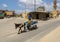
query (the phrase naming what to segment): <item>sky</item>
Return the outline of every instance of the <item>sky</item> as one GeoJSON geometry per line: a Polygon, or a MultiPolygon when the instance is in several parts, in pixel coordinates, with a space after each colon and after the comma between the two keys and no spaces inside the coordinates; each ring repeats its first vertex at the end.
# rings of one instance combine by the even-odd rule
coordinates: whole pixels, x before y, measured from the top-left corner
{"type": "MultiPolygon", "coordinates": [[[[36,3],[34,4],[34,0],[0,0],[0,9],[6,10],[5,9],[16,11],[16,13],[20,13],[25,11],[25,10],[29,12],[29,11],[33,11],[34,10],[34,6],[36,4],[36,8],[40,6],[44,6],[47,11],[53,11],[53,1],[55,0],[36,0],[36,3]],[[25,6],[26,6],[26,7],[25,8],[25,6]]],[[[60,10],[60,0],[57,0],[57,10],[60,10]]]]}

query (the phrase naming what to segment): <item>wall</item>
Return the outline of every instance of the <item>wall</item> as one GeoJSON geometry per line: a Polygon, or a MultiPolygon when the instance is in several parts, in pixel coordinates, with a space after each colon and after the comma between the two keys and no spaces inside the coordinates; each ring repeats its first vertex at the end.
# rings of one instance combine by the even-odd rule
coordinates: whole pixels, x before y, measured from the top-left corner
{"type": "Polygon", "coordinates": [[[11,11],[6,11],[5,14],[8,15],[13,15],[15,13],[11,11]]]}
{"type": "Polygon", "coordinates": [[[46,12],[32,12],[28,14],[31,14],[32,18],[35,19],[44,19],[50,17],[48,15],[50,14],[46,12]]]}

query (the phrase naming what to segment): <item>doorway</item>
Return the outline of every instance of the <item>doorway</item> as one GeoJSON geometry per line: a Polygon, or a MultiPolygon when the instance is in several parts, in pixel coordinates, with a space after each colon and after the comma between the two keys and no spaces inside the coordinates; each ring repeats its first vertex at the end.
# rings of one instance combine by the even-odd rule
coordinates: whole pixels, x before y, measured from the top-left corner
{"type": "Polygon", "coordinates": [[[36,19],[39,19],[39,16],[40,15],[36,14],[36,19]]]}

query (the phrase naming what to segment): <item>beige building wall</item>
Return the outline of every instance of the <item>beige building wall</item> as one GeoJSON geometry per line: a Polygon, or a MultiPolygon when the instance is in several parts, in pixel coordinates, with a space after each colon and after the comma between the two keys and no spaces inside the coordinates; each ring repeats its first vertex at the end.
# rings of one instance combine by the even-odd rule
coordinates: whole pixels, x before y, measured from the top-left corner
{"type": "Polygon", "coordinates": [[[56,10],[52,12],[52,17],[55,18],[57,17],[58,13],[56,10]]]}
{"type": "Polygon", "coordinates": [[[6,11],[5,14],[8,15],[13,15],[15,13],[12,11],[6,11]]]}
{"type": "Polygon", "coordinates": [[[24,13],[26,12],[22,13],[22,17],[25,18],[29,17],[28,16],[28,12],[24,13]]]}

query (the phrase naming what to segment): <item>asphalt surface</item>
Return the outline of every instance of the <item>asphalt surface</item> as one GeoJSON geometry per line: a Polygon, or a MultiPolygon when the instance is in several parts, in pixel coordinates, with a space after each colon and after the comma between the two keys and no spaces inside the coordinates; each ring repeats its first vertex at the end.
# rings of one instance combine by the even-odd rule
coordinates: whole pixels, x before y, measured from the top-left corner
{"type": "Polygon", "coordinates": [[[19,23],[20,21],[20,23],[25,21],[25,19],[15,18],[11,18],[13,19],[10,19],[6,21],[5,20],[0,23],[0,42],[29,42],[33,40],[35,40],[32,42],[34,42],[38,39],[40,39],[49,33],[50,32],[54,30],[55,28],[56,30],[56,27],[60,25],[60,19],[59,18],[55,19],[51,19],[47,21],[38,21],[37,26],[38,24],[38,29],[26,32],[19,34],[17,34],[17,30],[15,30],[14,22],[15,24],[16,22],[19,23]],[[35,38],[37,39],[32,39],[35,38]],[[4,23],[4,21],[5,21],[5,22],[4,23]],[[40,38],[39,37],[40,35],[40,38]]]}
{"type": "MultiPolygon", "coordinates": [[[[39,42],[60,42],[60,26],[59,26],[54,30],[52,31],[42,38],[37,40],[39,42]]],[[[34,37],[34,39],[35,39],[35,38],[34,37]]]]}

